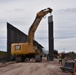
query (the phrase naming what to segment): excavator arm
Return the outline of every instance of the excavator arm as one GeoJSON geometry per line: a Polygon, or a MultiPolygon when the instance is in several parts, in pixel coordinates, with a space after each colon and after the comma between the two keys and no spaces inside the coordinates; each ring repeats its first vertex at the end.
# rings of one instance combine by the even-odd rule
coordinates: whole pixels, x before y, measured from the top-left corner
{"type": "Polygon", "coordinates": [[[36,17],[33,23],[29,29],[28,34],[28,44],[32,44],[33,45],[34,34],[40,22],[45,15],[52,12],[52,9],[51,8],[47,8],[47,9],[42,10],[36,14],[36,17]]]}

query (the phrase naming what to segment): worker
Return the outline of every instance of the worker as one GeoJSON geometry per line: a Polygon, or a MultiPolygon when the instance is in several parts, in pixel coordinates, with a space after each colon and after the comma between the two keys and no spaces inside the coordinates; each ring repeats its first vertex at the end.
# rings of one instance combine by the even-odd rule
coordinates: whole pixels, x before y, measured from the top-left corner
{"type": "Polygon", "coordinates": [[[62,57],[60,55],[59,60],[59,64],[62,64],[62,57]]]}
{"type": "Polygon", "coordinates": [[[49,61],[49,54],[47,54],[46,57],[47,57],[47,61],[49,61]]]}

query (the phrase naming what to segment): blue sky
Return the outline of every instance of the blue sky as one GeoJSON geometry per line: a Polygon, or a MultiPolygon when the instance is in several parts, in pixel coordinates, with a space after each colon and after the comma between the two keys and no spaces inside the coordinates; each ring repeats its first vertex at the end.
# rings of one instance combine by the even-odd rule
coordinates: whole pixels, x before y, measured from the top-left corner
{"type": "MultiPolygon", "coordinates": [[[[29,28],[32,24],[35,18],[37,12],[48,7],[52,8],[53,10],[53,14],[52,12],[54,24],[54,49],[56,49],[60,52],[64,51],[67,52],[72,51],[76,52],[76,1],[74,0],[0,0],[0,50],[2,50],[6,51],[7,47],[7,31],[6,22],[9,22],[10,23],[22,31],[26,34],[28,33],[28,30],[29,28]]],[[[42,21],[41,21],[39,26],[35,34],[35,40],[36,40],[41,44],[43,45],[46,50],[48,50],[48,19],[49,13],[44,20],[44,17],[42,21]]]]}

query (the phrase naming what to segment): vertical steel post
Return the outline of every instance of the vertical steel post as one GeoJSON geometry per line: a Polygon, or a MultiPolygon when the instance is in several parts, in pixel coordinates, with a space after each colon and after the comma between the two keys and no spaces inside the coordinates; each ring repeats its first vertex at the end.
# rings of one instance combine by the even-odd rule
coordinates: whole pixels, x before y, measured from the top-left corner
{"type": "Polygon", "coordinates": [[[48,44],[49,48],[49,61],[53,61],[54,59],[54,44],[53,31],[53,16],[52,15],[48,17],[48,39],[49,37],[48,42],[49,46],[48,44]]]}

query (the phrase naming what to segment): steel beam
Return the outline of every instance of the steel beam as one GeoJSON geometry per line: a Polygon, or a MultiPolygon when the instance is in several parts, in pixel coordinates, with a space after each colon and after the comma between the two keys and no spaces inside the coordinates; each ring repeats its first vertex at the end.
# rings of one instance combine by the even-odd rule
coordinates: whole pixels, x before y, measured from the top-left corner
{"type": "Polygon", "coordinates": [[[48,42],[49,46],[48,44],[49,48],[49,61],[53,61],[54,59],[54,44],[53,31],[53,16],[52,15],[48,17],[48,42]]]}

